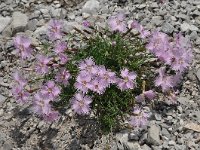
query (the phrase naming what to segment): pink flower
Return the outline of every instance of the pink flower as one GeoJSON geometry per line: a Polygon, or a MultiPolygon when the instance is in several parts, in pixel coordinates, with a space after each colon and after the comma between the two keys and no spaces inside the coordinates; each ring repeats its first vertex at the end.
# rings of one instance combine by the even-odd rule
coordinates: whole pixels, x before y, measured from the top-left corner
{"type": "Polygon", "coordinates": [[[137,102],[141,102],[140,103],[145,101],[145,97],[143,93],[135,97],[135,99],[137,102]]]}
{"type": "Polygon", "coordinates": [[[31,44],[31,40],[28,38],[24,36],[20,35],[19,35],[15,37],[14,40],[14,45],[16,49],[16,53],[21,56],[22,59],[25,59],[30,57],[32,52],[31,44]]]}
{"type": "Polygon", "coordinates": [[[33,112],[41,117],[43,117],[44,120],[50,122],[57,120],[59,117],[59,112],[54,110],[53,109],[50,104],[49,102],[51,101],[51,100],[40,92],[39,92],[35,94],[34,97],[32,109],[33,112]]]}
{"type": "Polygon", "coordinates": [[[51,110],[52,109],[50,103],[49,105],[50,100],[49,98],[40,92],[39,92],[35,94],[34,97],[32,109],[35,114],[36,112],[36,114],[41,116],[44,115],[48,115],[51,110]]]}
{"type": "Polygon", "coordinates": [[[178,85],[176,84],[179,84],[181,82],[182,74],[181,72],[177,72],[175,75],[171,76],[172,78],[172,86],[174,87],[178,85]]]}
{"type": "Polygon", "coordinates": [[[82,93],[79,93],[75,94],[74,98],[72,98],[71,104],[73,105],[71,106],[72,108],[77,114],[82,115],[89,114],[90,108],[90,104],[92,103],[92,99],[88,96],[84,96],[82,93]]]}
{"type": "Polygon", "coordinates": [[[78,66],[81,71],[83,71],[83,70],[91,73],[93,68],[94,65],[95,67],[95,63],[94,60],[90,57],[80,62],[78,66]]]}
{"type": "Polygon", "coordinates": [[[96,92],[99,94],[103,94],[106,88],[112,83],[116,83],[116,78],[115,73],[110,71],[111,70],[106,70],[105,66],[99,66],[95,65],[95,63],[91,57],[80,62],[78,66],[80,70],[79,74],[77,77],[77,82],[75,83],[75,87],[79,90],[83,92],[83,93],[87,93],[89,89],[94,92],[96,92]]]}
{"type": "Polygon", "coordinates": [[[43,95],[44,95],[48,98],[52,100],[53,100],[59,95],[61,91],[59,87],[57,86],[56,85],[54,81],[49,81],[42,87],[41,92],[43,95]]]}
{"type": "Polygon", "coordinates": [[[109,25],[111,30],[114,31],[118,31],[123,33],[126,32],[127,28],[126,29],[127,25],[124,21],[124,15],[123,14],[119,14],[115,16],[111,16],[108,20],[108,25],[109,25]]]}
{"type": "Polygon", "coordinates": [[[150,34],[151,33],[147,30],[145,30],[143,26],[139,24],[136,20],[134,20],[131,25],[131,28],[133,28],[137,29],[140,34],[141,38],[143,39],[149,36],[150,34]]]}
{"type": "Polygon", "coordinates": [[[66,64],[67,63],[69,59],[67,55],[63,53],[59,53],[58,55],[60,63],[61,64],[66,64]]]}
{"type": "Polygon", "coordinates": [[[13,72],[13,77],[16,82],[21,86],[24,87],[27,83],[27,81],[17,70],[14,74],[13,72]]]}
{"type": "Polygon", "coordinates": [[[60,117],[60,115],[58,111],[52,110],[47,114],[44,114],[43,117],[44,120],[48,122],[52,122],[58,120],[60,117]]]}
{"type": "Polygon", "coordinates": [[[131,112],[135,115],[139,115],[141,111],[141,108],[140,107],[136,105],[133,109],[133,112],[131,112]]]}
{"type": "Polygon", "coordinates": [[[36,56],[37,62],[36,67],[35,68],[36,72],[40,74],[44,74],[48,73],[49,69],[48,64],[51,60],[52,59],[42,55],[38,55],[36,56]]]}
{"type": "Polygon", "coordinates": [[[137,102],[142,102],[146,100],[144,99],[153,100],[154,99],[156,95],[154,91],[150,90],[146,91],[145,91],[141,94],[135,97],[135,98],[137,102]]]}
{"type": "Polygon", "coordinates": [[[179,34],[176,35],[175,40],[172,44],[173,44],[173,48],[171,50],[171,54],[172,56],[171,61],[171,65],[172,69],[176,71],[183,72],[184,72],[186,68],[187,69],[192,61],[193,56],[192,51],[191,45],[190,42],[179,33],[179,34]]]}
{"type": "Polygon", "coordinates": [[[75,85],[74,85],[76,89],[77,89],[83,92],[83,93],[87,93],[88,92],[89,82],[91,82],[92,78],[91,74],[87,73],[85,73],[81,72],[77,77],[75,85]]]}
{"type": "Polygon", "coordinates": [[[153,32],[151,37],[150,38],[149,44],[146,47],[149,51],[156,55],[159,53],[165,53],[166,50],[167,52],[169,45],[168,36],[164,33],[158,31],[154,31],[156,32],[153,32]]]}
{"type": "Polygon", "coordinates": [[[22,104],[27,102],[29,98],[30,94],[30,93],[24,90],[24,86],[26,86],[27,82],[27,80],[21,76],[21,75],[18,71],[14,73],[13,76],[14,79],[17,83],[17,85],[13,86],[12,90],[12,94],[18,103],[22,103],[22,104]]]}
{"type": "Polygon", "coordinates": [[[135,72],[128,72],[130,71],[126,68],[122,70],[121,73],[121,77],[124,79],[119,79],[118,84],[117,82],[118,87],[122,90],[133,89],[135,86],[135,80],[137,76],[135,72]]]}
{"type": "Polygon", "coordinates": [[[186,68],[188,68],[190,64],[187,62],[188,57],[187,53],[183,53],[179,55],[179,53],[178,55],[177,53],[173,55],[173,58],[171,62],[171,66],[173,70],[177,71],[184,72],[186,68]]]}
{"type": "Polygon", "coordinates": [[[176,71],[183,72],[187,69],[191,62],[193,57],[191,45],[189,41],[180,34],[177,34],[174,41],[170,43],[166,34],[157,31],[153,33],[149,43],[146,47],[151,52],[156,56],[162,61],[169,65],[171,65],[171,68],[176,71]]]}
{"type": "Polygon", "coordinates": [[[169,46],[167,50],[163,50],[157,51],[155,52],[155,56],[157,56],[157,58],[166,64],[170,65],[171,63],[172,57],[173,57],[171,53],[171,48],[173,47],[169,46]]]}
{"type": "Polygon", "coordinates": [[[170,92],[166,97],[166,99],[165,99],[168,104],[177,104],[177,98],[178,100],[177,94],[179,94],[179,91],[175,91],[177,92],[170,92]]]}
{"type": "Polygon", "coordinates": [[[96,65],[92,66],[91,65],[91,69],[90,67],[86,68],[89,70],[83,70],[80,72],[89,72],[92,76],[96,77],[94,76],[98,77],[99,76],[100,68],[102,68],[96,65]]]}
{"type": "Polygon", "coordinates": [[[88,86],[91,91],[96,92],[99,94],[103,94],[106,88],[107,84],[101,80],[100,80],[94,79],[96,80],[92,80],[89,84],[88,86]]]}
{"type": "Polygon", "coordinates": [[[172,57],[171,51],[172,47],[170,43],[169,44],[169,39],[167,35],[164,33],[157,31],[156,31],[152,33],[152,36],[148,39],[150,39],[148,45],[145,47],[159,59],[165,63],[169,65],[170,65],[172,57]]]}
{"type": "Polygon", "coordinates": [[[90,22],[86,20],[83,21],[83,26],[88,28],[90,26],[90,22]]]}
{"type": "Polygon", "coordinates": [[[167,76],[165,73],[165,68],[162,67],[158,70],[159,74],[155,81],[155,85],[157,86],[161,86],[163,92],[166,92],[170,90],[170,88],[172,88],[173,87],[172,76],[167,76]]]}
{"type": "Polygon", "coordinates": [[[57,20],[50,20],[48,30],[48,35],[50,40],[55,40],[63,38],[62,37],[62,33],[63,23],[57,20]]]}
{"type": "Polygon", "coordinates": [[[137,106],[135,106],[133,110],[133,114],[130,118],[130,123],[129,121],[130,125],[132,125],[134,127],[138,127],[145,126],[147,123],[148,122],[149,114],[147,113],[139,107],[137,106]]]}
{"type": "Polygon", "coordinates": [[[57,54],[62,53],[66,50],[67,46],[66,42],[62,41],[58,41],[56,44],[55,49],[54,47],[54,52],[57,54]]]}
{"type": "Polygon", "coordinates": [[[154,99],[156,95],[154,91],[150,90],[144,92],[143,93],[147,99],[152,100],[154,99]]]}
{"type": "Polygon", "coordinates": [[[65,85],[69,84],[68,83],[69,77],[70,79],[70,75],[69,70],[68,72],[65,68],[61,68],[60,70],[55,77],[57,82],[61,83],[65,85]]]}
{"type": "Polygon", "coordinates": [[[14,86],[12,89],[12,94],[18,103],[22,103],[23,104],[28,102],[30,94],[24,90],[22,86],[14,86]]]}
{"type": "Polygon", "coordinates": [[[115,73],[109,70],[106,70],[105,66],[101,66],[103,67],[99,67],[98,73],[100,78],[103,78],[101,79],[105,81],[104,82],[108,84],[115,83],[116,83],[116,77],[115,73]]]}

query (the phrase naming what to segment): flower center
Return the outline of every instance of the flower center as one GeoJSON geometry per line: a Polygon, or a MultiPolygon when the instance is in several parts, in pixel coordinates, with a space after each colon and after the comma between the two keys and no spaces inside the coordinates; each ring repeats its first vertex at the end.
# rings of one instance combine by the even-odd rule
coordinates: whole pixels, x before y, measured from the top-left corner
{"type": "Polygon", "coordinates": [[[23,45],[21,44],[20,43],[19,48],[21,52],[25,51],[25,49],[23,45]]]}
{"type": "Polygon", "coordinates": [[[84,101],[82,100],[80,101],[79,102],[79,106],[82,107],[84,106],[84,101]]]}
{"type": "Polygon", "coordinates": [[[52,93],[53,89],[52,88],[48,88],[48,93],[52,93]]]}
{"type": "Polygon", "coordinates": [[[124,80],[124,82],[128,82],[129,81],[128,77],[125,77],[124,80]]]}

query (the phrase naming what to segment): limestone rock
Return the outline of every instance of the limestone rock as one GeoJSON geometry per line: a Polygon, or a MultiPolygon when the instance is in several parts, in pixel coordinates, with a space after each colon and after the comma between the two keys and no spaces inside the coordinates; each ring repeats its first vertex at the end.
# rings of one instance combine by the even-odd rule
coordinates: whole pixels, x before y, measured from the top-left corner
{"type": "Polygon", "coordinates": [[[199,81],[200,81],[200,69],[198,69],[196,73],[196,75],[199,81]]]}
{"type": "Polygon", "coordinates": [[[161,141],[160,140],[159,134],[160,136],[160,128],[158,126],[154,125],[152,125],[148,130],[148,139],[147,139],[150,144],[156,145],[160,145],[161,141]]]}
{"type": "Polygon", "coordinates": [[[98,1],[96,0],[90,0],[86,2],[82,9],[82,13],[85,13],[83,12],[92,14],[94,13],[97,13],[100,7],[100,5],[98,1]]]}
{"type": "Polygon", "coordinates": [[[9,17],[0,17],[0,34],[6,27],[7,26],[8,26],[11,21],[11,18],[9,17]]]}
{"type": "Polygon", "coordinates": [[[124,133],[117,133],[116,136],[117,146],[119,150],[125,150],[123,149],[130,150],[139,150],[141,149],[139,143],[135,142],[128,141],[128,133],[126,132],[124,133]]]}
{"type": "Polygon", "coordinates": [[[181,31],[185,32],[186,31],[190,29],[190,25],[188,23],[185,23],[181,24],[181,31]]]}
{"type": "Polygon", "coordinates": [[[21,32],[25,31],[26,28],[28,23],[28,19],[27,15],[20,12],[14,12],[12,18],[13,19],[12,22],[11,27],[13,35],[14,34],[18,33],[16,32],[21,32]]]}
{"type": "Polygon", "coordinates": [[[173,33],[174,29],[174,27],[169,23],[164,23],[162,27],[162,31],[168,34],[169,34],[173,33]]]}
{"type": "Polygon", "coordinates": [[[6,97],[0,94],[0,107],[1,105],[6,99],[6,97]]]}

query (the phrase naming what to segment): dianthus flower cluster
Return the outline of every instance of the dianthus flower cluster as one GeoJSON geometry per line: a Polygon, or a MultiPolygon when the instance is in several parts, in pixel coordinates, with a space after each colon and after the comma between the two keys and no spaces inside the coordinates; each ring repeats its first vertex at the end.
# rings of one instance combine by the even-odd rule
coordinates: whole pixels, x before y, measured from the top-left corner
{"type": "MultiPolygon", "coordinates": [[[[17,102],[22,103],[32,102],[31,111],[43,118],[44,120],[49,121],[57,120],[59,117],[59,112],[52,107],[51,103],[58,100],[61,92],[61,88],[55,84],[60,84],[65,86],[68,85],[68,81],[71,76],[69,72],[66,68],[59,66],[65,64],[68,60],[68,58],[64,51],[67,49],[67,43],[60,40],[63,35],[62,30],[63,26],[61,21],[55,20],[51,20],[49,24],[48,30],[49,40],[56,40],[55,45],[52,49],[53,55],[49,56],[44,54],[36,54],[36,60],[34,69],[37,74],[44,76],[48,74],[53,70],[57,70],[54,80],[56,81],[50,80],[48,81],[39,88],[37,89],[31,89],[27,90],[26,87],[28,81],[22,77],[22,76],[19,72],[15,72],[13,75],[15,82],[15,86],[13,86],[12,93],[15,98],[16,98],[17,102]]],[[[31,40],[25,36],[17,35],[14,40],[14,45],[16,49],[17,54],[23,59],[27,59],[32,55],[33,49],[31,46],[31,40]]]]}
{"type": "MultiPolygon", "coordinates": [[[[158,74],[158,75],[155,80],[155,86],[160,87],[165,94],[169,94],[167,97],[171,99],[173,104],[174,103],[175,97],[176,94],[172,94],[175,90],[175,88],[181,80],[183,74],[190,65],[192,61],[193,56],[192,52],[192,48],[190,43],[188,39],[182,36],[181,33],[177,34],[176,34],[174,38],[171,38],[166,34],[157,30],[151,33],[143,28],[137,21],[133,21],[131,25],[132,28],[137,29],[139,33],[141,38],[147,41],[147,45],[146,46],[147,50],[151,53],[163,63],[164,65],[157,70],[158,74]],[[167,73],[166,68],[170,68],[175,73],[169,75],[169,73],[167,73]],[[173,95],[173,97],[171,96],[169,95],[173,95]]],[[[136,97],[136,100],[140,101],[145,98],[144,93],[136,97]]]]}
{"type": "Polygon", "coordinates": [[[55,111],[50,104],[50,102],[55,101],[58,96],[60,93],[60,88],[57,86],[56,85],[54,81],[48,81],[48,82],[44,84],[38,92],[34,95],[33,104],[32,108],[33,112],[42,117],[46,120],[48,121],[52,121],[58,119],[59,115],[58,111],[55,111]]]}
{"type": "MultiPolygon", "coordinates": [[[[31,44],[31,40],[27,36],[17,35],[14,40],[14,45],[16,49],[16,53],[21,57],[23,61],[33,56],[36,58],[34,64],[33,70],[39,77],[44,80],[43,84],[35,89],[32,89],[32,86],[27,86],[28,83],[32,83],[24,78],[18,71],[13,74],[13,77],[15,82],[12,89],[12,93],[18,103],[31,103],[31,110],[37,115],[48,121],[53,121],[58,119],[60,115],[59,112],[52,104],[62,100],[63,91],[68,87],[74,92],[67,95],[68,98],[70,94],[70,104],[73,111],[79,115],[88,115],[91,111],[94,105],[98,107],[98,103],[93,105],[95,101],[95,96],[103,96],[109,88],[116,87],[117,91],[128,93],[135,99],[136,106],[133,109],[130,121],[130,125],[137,127],[143,126],[147,124],[147,120],[150,115],[143,108],[144,105],[156,99],[156,91],[162,92],[175,103],[176,95],[175,88],[181,80],[183,74],[189,66],[192,60],[192,49],[189,41],[179,33],[173,38],[159,31],[150,32],[135,20],[131,24],[129,29],[124,15],[121,13],[114,16],[109,17],[108,22],[108,26],[112,33],[124,36],[133,29],[138,30],[138,37],[147,44],[145,48],[149,51],[145,53],[155,56],[162,66],[160,68],[156,68],[158,74],[155,78],[154,85],[151,85],[149,90],[145,89],[138,89],[138,84],[137,80],[141,80],[140,68],[136,69],[130,68],[126,65],[117,67],[118,71],[114,70],[115,67],[111,67],[104,64],[97,64],[93,56],[88,56],[74,62],[73,57],[75,52],[71,52],[68,54],[70,47],[69,41],[64,40],[63,23],[58,20],[50,20],[47,34],[51,42],[50,47],[47,52],[40,52],[34,55],[34,48],[31,44]],[[72,63],[76,67],[75,71],[71,68],[67,66],[72,63]],[[161,87],[161,90],[160,90],[155,87],[161,87]]],[[[92,27],[91,23],[85,19],[82,24],[84,29],[92,27]]],[[[115,51],[114,47],[117,47],[118,43],[112,39],[110,42],[113,47],[113,51],[115,51]]],[[[112,61],[112,63],[118,62],[116,60],[112,61]]],[[[128,57],[123,61],[127,61],[128,57]]]]}
{"type": "MultiPolygon", "coordinates": [[[[174,103],[176,98],[175,89],[175,88],[179,82],[180,83],[182,75],[188,67],[189,67],[193,57],[191,44],[190,44],[189,40],[182,36],[181,33],[175,35],[174,39],[170,39],[170,37],[166,34],[159,31],[155,31],[151,33],[151,32],[147,30],[135,20],[131,23],[131,28],[137,30],[139,33],[140,38],[141,38],[147,41],[148,43],[146,46],[147,50],[148,50],[162,62],[167,66],[159,68],[158,71],[158,75],[155,80],[155,86],[160,87],[161,87],[162,91],[162,92],[167,93],[167,97],[171,100],[171,103],[174,103]],[[170,75],[166,74],[166,68],[168,66],[176,73],[172,75],[170,75]]],[[[114,17],[110,17],[109,24],[110,28],[114,31],[123,32],[127,31],[123,28],[127,26],[126,25],[123,21],[124,19],[121,14],[114,17]]],[[[156,94],[151,90],[147,91],[145,91],[139,95],[135,97],[135,100],[140,103],[144,103],[146,99],[147,100],[152,100],[154,99],[156,94]]],[[[132,123],[134,119],[138,118],[134,116],[133,118],[132,116],[132,123]]]]}
{"type": "Polygon", "coordinates": [[[169,37],[164,33],[158,31],[154,31],[156,32],[153,32],[148,45],[147,44],[147,49],[162,61],[166,64],[170,66],[174,71],[181,72],[181,73],[185,71],[185,69],[187,69],[192,60],[192,53],[191,46],[188,40],[181,35],[180,33],[176,35],[173,41],[171,42],[169,41],[169,37]]]}
{"type": "Polygon", "coordinates": [[[180,33],[175,35],[174,39],[170,39],[167,34],[158,31],[154,31],[149,38],[149,42],[146,47],[149,51],[153,54],[161,61],[165,64],[165,67],[162,67],[158,69],[158,75],[155,80],[155,86],[160,87],[161,87],[162,91],[163,92],[168,94],[167,98],[168,96],[171,100],[173,104],[176,96],[172,93],[175,91],[175,87],[180,83],[182,76],[186,69],[189,67],[193,57],[192,52],[191,43],[190,45],[189,40],[182,36],[180,33]],[[171,70],[175,72],[175,74],[171,75],[169,75],[166,71],[166,67],[170,68],[171,70]],[[169,95],[174,95],[173,97],[169,95]]]}
{"type": "MultiPolygon", "coordinates": [[[[90,90],[91,91],[100,95],[102,95],[106,90],[106,88],[109,88],[111,84],[115,84],[122,90],[134,89],[135,85],[136,73],[134,72],[130,72],[128,71],[130,70],[126,69],[121,70],[121,76],[122,78],[116,76],[116,73],[111,71],[111,70],[105,68],[105,66],[100,66],[95,64],[94,60],[90,57],[80,62],[78,66],[79,70],[79,75],[78,73],[76,81],[74,85],[77,90],[83,95],[83,94],[87,94],[90,90]]],[[[80,114],[79,109],[75,109],[80,107],[78,107],[73,106],[79,104],[80,99],[75,98],[74,100],[73,98],[73,104],[72,106],[73,110],[79,114],[80,114]],[[76,101],[77,99],[77,103],[76,101]]],[[[81,104],[84,105],[84,104],[88,105],[90,104],[86,102],[86,103],[81,104]]],[[[89,106],[87,107],[85,105],[85,108],[90,108],[89,106]]],[[[82,111],[82,114],[84,114],[84,111],[82,111]]],[[[84,98],[81,100],[84,101],[84,98]]],[[[87,113],[89,111],[88,109],[87,113]]]]}
{"type": "Polygon", "coordinates": [[[95,65],[95,63],[91,57],[80,62],[79,66],[77,67],[81,70],[80,71],[77,77],[77,82],[75,83],[75,87],[79,90],[84,93],[87,93],[89,89],[90,90],[99,94],[103,94],[105,92],[106,88],[110,86],[110,84],[117,84],[118,87],[122,90],[133,89],[135,86],[136,73],[134,72],[128,72],[130,71],[126,68],[122,70],[121,69],[121,74],[120,74],[122,78],[116,76],[116,73],[111,71],[111,70],[105,68],[105,66],[101,66],[95,65]]]}

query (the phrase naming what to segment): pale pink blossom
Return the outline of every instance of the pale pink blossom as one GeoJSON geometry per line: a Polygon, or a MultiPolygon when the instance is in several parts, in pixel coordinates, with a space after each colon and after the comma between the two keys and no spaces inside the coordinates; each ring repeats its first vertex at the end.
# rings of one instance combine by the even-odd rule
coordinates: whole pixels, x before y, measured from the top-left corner
{"type": "Polygon", "coordinates": [[[87,93],[89,88],[89,83],[91,82],[92,78],[91,74],[87,73],[85,73],[81,72],[77,77],[76,82],[74,85],[76,89],[77,89],[83,92],[83,93],[87,93]]]}
{"type": "Polygon", "coordinates": [[[155,81],[155,85],[158,86],[160,86],[161,87],[163,92],[166,92],[170,90],[173,86],[173,83],[172,80],[173,82],[172,78],[173,80],[172,76],[166,75],[165,72],[165,68],[162,67],[158,70],[159,74],[156,79],[155,81]]]}
{"type": "Polygon", "coordinates": [[[72,99],[71,102],[71,106],[74,111],[78,114],[80,115],[84,115],[89,114],[90,110],[91,110],[90,105],[92,103],[92,99],[88,96],[86,96],[81,93],[77,93],[72,99]]]}
{"type": "Polygon", "coordinates": [[[111,16],[108,20],[108,24],[112,32],[113,31],[118,31],[123,33],[127,31],[127,25],[124,20],[125,17],[123,16],[125,15],[120,13],[115,16],[111,16]]]}
{"type": "Polygon", "coordinates": [[[54,20],[50,20],[48,28],[48,35],[50,40],[54,40],[61,39],[63,35],[62,31],[63,25],[63,23],[61,21],[53,19],[54,20]]]}
{"type": "Polygon", "coordinates": [[[52,122],[57,121],[60,117],[60,115],[58,111],[52,110],[47,114],[43,114],[43,116],[42,116],[44,120],[48,122],[52,122]]]}
{"type": "Polygon", "coordinates": [[[50,102],[50,99],[46,96],[40,92],[39,92],[35,94],[34,97],[33,102],[32,111],[38,115],[41,116],[45,114],[48,115],[51,110],[51,106],[49,102],[50,102]]]}
{"type": "Polygon", "coordinates": [[[92,57],[88,57],[90,58],[87,58],[80,62],[78,66],[81,71],[83,71],[83,70],[88,72],[91,73],[93,68],[95,65],[95,63],[92,57]]]}
{"type": "Polygon", "coordinates": [[[103,94],[105,91],[107,84],[104,84],[106,83],[101,80],[94,79],[96,80],[92,80],[89,84],[88,87],[91,91],[96,92],[99,94],[103,94]]]}
{"type": "Polygon", "coordinates": [[[149,31],[144,29],[144,27],[135,20],[134,20],[131,25],[131,28],[135,29],[134,28],[139,32],[142,39],[143,39],[149,36],[150,34],[150,32],[149,31]]]}
{"type": "Polygon", "coordinates": [[[139,102],[143,102],[147,99],[148,100],[153,100],[154,99],[156,95],[154,91],[150,90],[146,91],[142,92],[143,93],[135,97],[136,101],[139,102]]]}
{"type": "Polygon", "coordinates": [[[50,103],[48,102],[52,101],[45,95],[40,92],[39,92],[34,95],[33,104],[32,108],[31,108],[33,112],[44,119],[45,121],[50,122],[58,120],[59,116],[59,112],[54,110],[53,109],[50,103]]]}
{"type": "Polygon", "coordinates": [[[147,113],[138,106],[135,106],[133,110],[133,114],[130,118],[130,122],[129,120],[130,125],[132,125],[134,127],[141,127],[147,125],[149,116],[149,114],[147,113]]]}
{"type": "Polygon", "coordinates": [[[22,104],[27,103],[30,99],[30,93],[24,90],[23,87],[18,85],[19,86],[13,86],[12,90],[12,94],[14,98],[15,98],[17,102],[22,104]]]}
{"type": "Polygon", "coordinates": [[[184,72],[189,66],[192,61],[193,56],[192,52],[192,48],[189,40],[184,37],[180,34],[180,33],[176,35],[175,38],[174,42],[172,44],[173,46],[170,52],[171,52],[171,64],[170,64],[173,70],[181,72],[184,72]]]}
{"type": "Polygon", "coordinates": [[[116,74],[115,73],[111,71],[106,69],[105,66],[101,66],[101,68],[100,66],[98,72],[100,79],[101,77],[103,81],[104,80],[105,83],[109,84],[113,83],[111,84],[116,83],[116,74]]]}
{"type": "Polygon", "coordinates": [[[51,58],[49,58],[43,55],[38,55],[36,56],[37,62],[37,63],[35,67],[36,72],[40,74],[44,74],[48,73],[49,69],[49,66],[48,65],[51,60],[51,58]]]}
{"type": "Polygon", "coordinates": [[[121,71],[121,75],[122,79],[119,79],[117,84],[118,86],[121,90],[134,89],[136,85],[136,84],[135,80],[137,76],[135,72],[128,72],[130,71],[126,68],[121,71]]]}
{"type": "Polygon", "coordinates": [[[52,100],[56,100],[54,99],[59,95],[61,91],[59,87],[57,86],[56,85],[54,81],[48,81],[48,83],[47,81],[43,87],[42,86],[41,93],[47,97],[52,100]]]}
{"type": "Polygon", "coordinates": [[[27,37],[20,35],[19,35],[15,37],[14,40],[14,47],[15,45],[17,55],[20,55],[22,59],[25,59],[30,57],[32,53],[33,49],[32,51],[31,44],[31,40],[27,37]]]}
{"type": "Polygon", "coordinates": [[[55,46],[54,51],[56,54],[62,53],[66,50],[67,46],[67,43],[63,41],[58,41],[55,46]]]}
{"type": "Polygon", "coordinates": [[[154,31],[152,34],[152,36],[150,38],[149,42],[146,47],[149,51],[156,55],[156,54],[160,52],[163,53],[168,50],[169,46],[169,43],[168,36],[164,33],[158,31],[154,31]]]}
{"type": "Polygon", "coordinates": [[[82,24],[83,24],[84,27],[88,28],[90,26],[90,22],[86,20],[84,20],[82,24]]]}
{"type": "Polygon", "coordinates": [[[57,73],[55,77],[56,81],[65,85],[69,84],[68,83],[69,77],[70,79],[70,75],[69,71],[64,68],[61,68],[59,72],[57,73]]]}
{"type": "Polygon", "coordinates": [[[69,59],[67,55],[63,53],[59,53],[58,55],[60,64],[66,64],[67,63],[69,59]]]}
{"type": "Polygon", "coordinates": [[[23,87],[27,84],[28,81],[18,72],[20,71],[15,71],[17,72],[13,73],[13,78],[18,84],[19,85],[23,87]]]}

